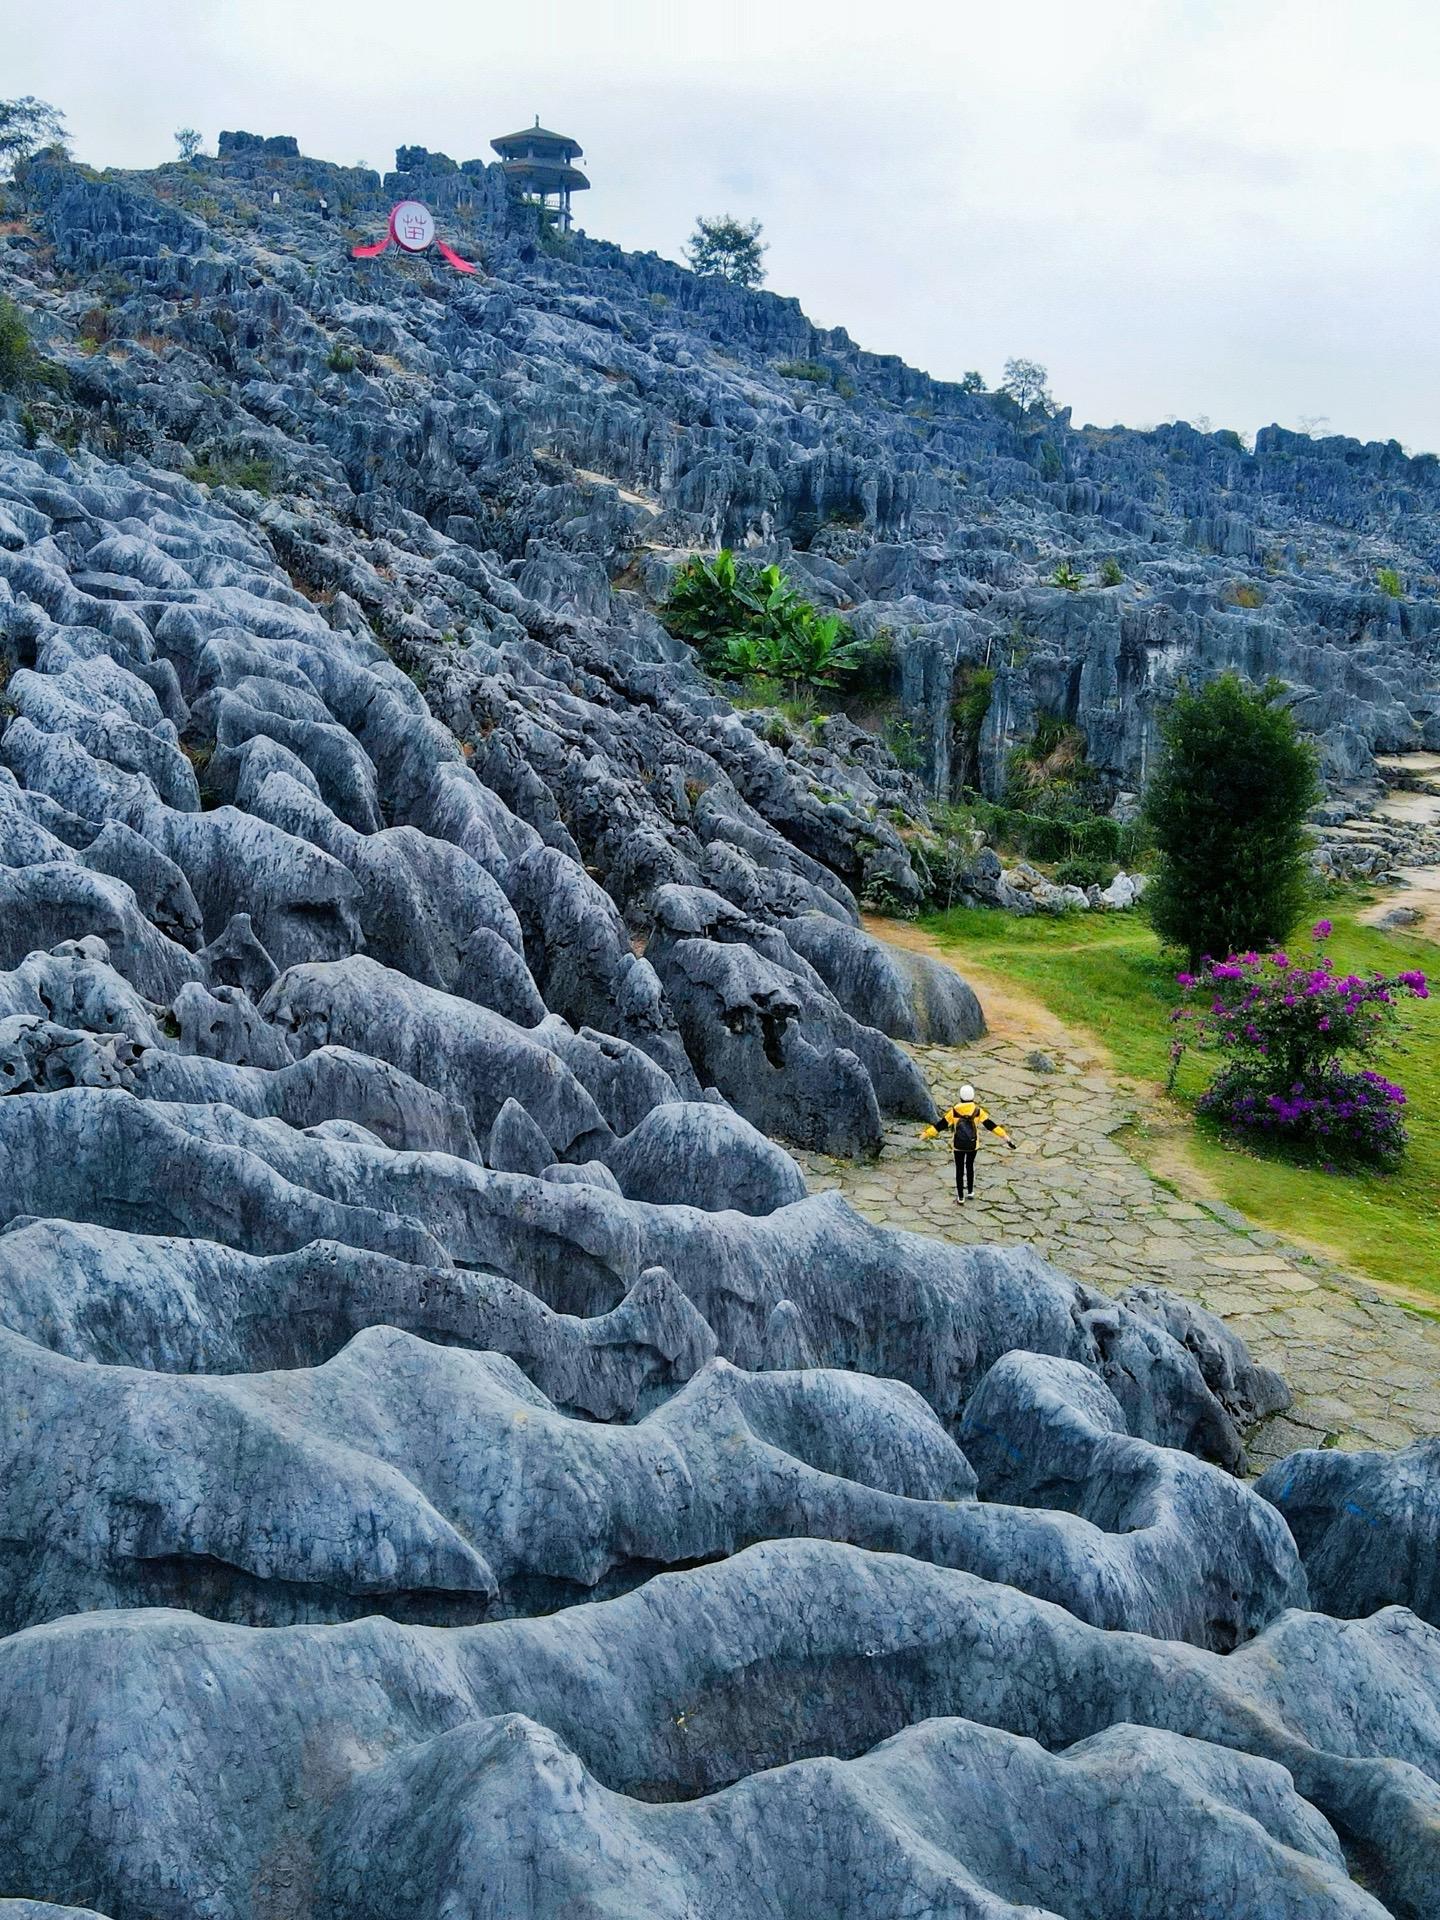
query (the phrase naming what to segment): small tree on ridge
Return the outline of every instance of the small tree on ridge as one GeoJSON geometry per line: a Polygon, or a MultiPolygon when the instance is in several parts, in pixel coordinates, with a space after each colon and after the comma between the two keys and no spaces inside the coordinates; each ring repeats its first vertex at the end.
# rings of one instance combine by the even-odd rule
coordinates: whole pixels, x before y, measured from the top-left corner
{"type": "Polygon", "coordinates": [[[767,248],[760,238],[762,227],[758,220],[743,222],[726,213],[712,218],[700,216],[685,251],[694,272],[703,275],[718,276],[747,289],[758,287],[764,280],[763,254],[767,248]]]}
{"type": "Polygon", "coordinates": [[[1144,811],[1159,854],[1158,869],[1145,895],[1146,910],[1160,938],[1183,949],[1193,964],[1208,954],[1218,959],[1283,941],[1305,911],[1309,893],[1305,817],[1321,794],[1315,749],[1299,735],[1291,712],[1278,704],[1278,681],[1256,691],[1228,672],[1198,690],[1181,690],[1163,721],[1161,754],[1145,794],[1144,811]]]}
{"type": "Polygon", "coordinates": [[[1008,395],[1025,412],[1038,405],[1046,412],[1053,410],[1054,402],[1048,390],[1048,373],[1046,368],[1038,362],[1023,358],[1012,358],[1006,362],[1000,391],[1008,395]]]}
{"type": "Polygon", "coordinates": [[[64,145],[67,136],[63,118],[57,109],[33,96],[25,96],[11,100],[0,100],[0,179],[10,177],[18,163],[25,161],[44,148],[64,145]]]}

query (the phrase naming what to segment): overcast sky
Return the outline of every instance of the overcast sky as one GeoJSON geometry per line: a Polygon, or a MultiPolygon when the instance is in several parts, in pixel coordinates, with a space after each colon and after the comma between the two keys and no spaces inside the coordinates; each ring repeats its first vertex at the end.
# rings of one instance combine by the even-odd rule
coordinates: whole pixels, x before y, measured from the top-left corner
{"type": "Polygon", "coordinates": [[[668,0],[88,0],[39,14],[34,0],[0,0],[0,93],[36,93],[66,111],[78,156],[95,164],[149,165],[174,156],[173,129],[194,124],[212,147],[221,127],[296,134],[305,153],[388,168],[397,144],[415,141],[466,159],[535,116],[581,141],[594,188],[577,202],[577,219],[593,234],[678,257],[697,213],[727,210],[764,221],[770,286],[797,297],[815,320],[949,378],[975,366],[993,381],[1011,354],[1040,359],[1078,422],[1147,424],[1180,416],[1249,431],[1272,419],[1440,450],[1436,312],[1440,292],[1440,10],[1425,0],[1008,1],[1005,5],[919,0],[778,0],[699,6],[668,0]]]}

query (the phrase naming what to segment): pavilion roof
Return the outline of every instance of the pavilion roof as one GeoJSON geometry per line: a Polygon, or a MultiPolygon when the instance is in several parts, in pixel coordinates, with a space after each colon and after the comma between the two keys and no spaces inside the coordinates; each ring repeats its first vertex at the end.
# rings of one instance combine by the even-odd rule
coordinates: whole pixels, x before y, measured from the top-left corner
{"type": "Polygon", "coordinates": [[[538,122],[535,126],[495,138],[491,143],[493,149],[503,154],[510,148],[536,148],[548,145],[561,150],[567,157],[580,155],[583,151],[580,143],[571,138],[540,126],[538,122]]]}

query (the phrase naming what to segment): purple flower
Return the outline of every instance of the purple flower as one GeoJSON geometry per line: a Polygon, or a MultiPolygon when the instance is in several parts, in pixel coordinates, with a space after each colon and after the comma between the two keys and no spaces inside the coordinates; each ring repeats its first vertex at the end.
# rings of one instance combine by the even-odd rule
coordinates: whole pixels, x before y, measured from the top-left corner
{"type": "Polygon", "coordinates": [[[1331,921],[1327,919],[1321,919],[1315,923],[1311,930],[1313,938],[1317,940],[1322,940],[1328,937],[1333,930],[1331,921]]]}
{"type": "Polygon", "coordinates": [[[1183,988],[1190,989],[1196,984],[1196,977],[1188,972],[1178,972],[1175,977],[1177,984],[1183,988]]]}

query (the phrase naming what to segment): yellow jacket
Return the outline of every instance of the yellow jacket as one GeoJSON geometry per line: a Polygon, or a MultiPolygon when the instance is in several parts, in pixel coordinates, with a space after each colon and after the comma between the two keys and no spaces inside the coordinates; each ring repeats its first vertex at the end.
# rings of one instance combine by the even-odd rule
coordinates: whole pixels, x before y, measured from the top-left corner
{"type": "MultiPolygon", "coordinates": [[[[977,1102],[964,1102],[947,1109],[942,1117],[942,1124],[953,1130],[961,1120],[973,1121],[978,1136],[978,1130],[983,1127],[1000,1139],[1009,1140],[1008,1132],[1003,1126],[993,1120],[987,1110],[977,1102]]],[[[926,1126],[921,1137],[928,1139],[938,1137],[940,1129],[935,1126],[926,1126]]]]}

